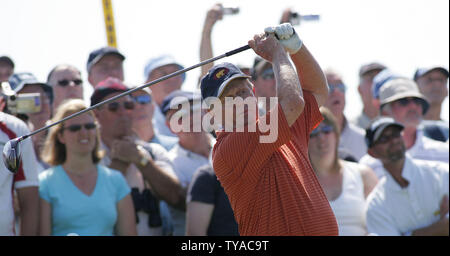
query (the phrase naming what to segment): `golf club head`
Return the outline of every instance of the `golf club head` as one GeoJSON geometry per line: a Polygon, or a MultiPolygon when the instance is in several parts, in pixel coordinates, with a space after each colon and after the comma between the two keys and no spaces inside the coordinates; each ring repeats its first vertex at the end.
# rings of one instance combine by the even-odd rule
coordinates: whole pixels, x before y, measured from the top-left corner
{"type": "Polygon", "coordinates": [[[16,138],[7,142],[4,147],[2,152],[3,156],[3,161],[6,168],[11,172],[15,174],[18,170],[21,162],[21,156],[19,146],[20,142],[20,138],[16,138]]]}

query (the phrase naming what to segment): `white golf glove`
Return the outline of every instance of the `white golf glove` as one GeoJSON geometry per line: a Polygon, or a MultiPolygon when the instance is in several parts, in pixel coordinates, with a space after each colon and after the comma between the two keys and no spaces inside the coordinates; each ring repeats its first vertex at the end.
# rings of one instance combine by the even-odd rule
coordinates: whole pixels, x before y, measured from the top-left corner
{"type": "Polygon", "coordinates": [[[302,42],[298,35],[290,23],[284,23],[274,27],[267,27],[264,31],[269,34],[275,34],[275,35],[286,51],[287,51],[291,54],[295,54],[301,48],[302,44],[302,42]]]}

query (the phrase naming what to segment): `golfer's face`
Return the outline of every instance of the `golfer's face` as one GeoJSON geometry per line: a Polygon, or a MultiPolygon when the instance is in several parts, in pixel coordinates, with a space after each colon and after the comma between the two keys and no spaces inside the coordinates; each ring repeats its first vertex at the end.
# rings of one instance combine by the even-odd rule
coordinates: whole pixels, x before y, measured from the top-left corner
{"type": "Polygon", "coordinates": [[[243,116],[243,125],[246,126],[249,122],[249,117],[256,120],[256,112],[255,115],[249,115],[249,111],[250,107],[255,107],[257,110],[257,104],[256,99],[250,102],[251,106],[247,104],[250,101],[246,101],[246,103],[239,103],[239,99],[245,100],[250,97],[254,99],[254,95],[252,90],[251,85],[248,79],[238,78],[229,83],[227,87],[223,93],[220,97],[222,104],[222,124],[225,125],[225,122],[233,121],[233,127],[241,126],[238,124],[239,118],[243,116]],[[232,105],[234,106],[227,105],[227,101],[229,101],[234,99],[237,104],[232,105]]]}

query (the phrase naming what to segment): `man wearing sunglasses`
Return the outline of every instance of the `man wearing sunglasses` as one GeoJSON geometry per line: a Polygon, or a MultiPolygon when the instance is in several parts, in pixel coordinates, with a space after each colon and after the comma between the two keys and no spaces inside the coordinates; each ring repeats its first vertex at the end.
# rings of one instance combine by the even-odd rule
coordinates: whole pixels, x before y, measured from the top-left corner
{"type": "MultiPolygon", "coordinates": [[[[429,107],[428,102],[420,92],[415,82],[409,79],[403,78],[395,78],[387,82],[381,87],[379,92],[380,104],[380,115],[391,117],[397,122],[404,126],[402,137],[408,154],[413,158],[424,160],[440,161],[448,164],[449,160],[449,149],[448,144],[434,140],[425,137],[420,126],[424,115],[427,111],[429,107]]],[[[379,178],[384,175],[382,164],[379,160],[375,159],[369,155],[365,155],[359,162],[369,166],[373,169],[379,178]]]]}
{"type": "Polygon", "coordinates": [[[339,155],[345,155],[347,160],[359,161],[366,153],[367,149],[364,143],[364,130],[349,122],[344,113],[346,102],[345,94],[347,88],[340,74],[328,68],[325,72],[329,88],[328,98],[324,106],[328,108],[332,112],[336,119],[340,130],[339,155]]]}
{"type": "Polygon", "coordinates": [[[51,86],[53,90],[54,98],[52,106],[53,112],[56,112],[57,107],[65,100],[74,98],[83,99],[83,82],[81,77],[81,73],[76,67],[69,65],[65,64],[61,64],[54,67],[48,74],[47,83],[51,86]]]}
{"type": "Polygon", "coordinates": [[[167,150],[169,150],[178,142],[178,138],[161,134],[160,134],[154,129],[152,121],[155,109],[151,92],[150,88],[144,88],[144,89],[134,92],[131,95],[135,102],[135,107],[133,113],[133,131],[138,135],[140,139],[145,141],[159,144],[167,150]]]}
{"type": "Polygon", "coordinates": [[[449,236],[449,219],[448,215],[449,209],[449,171],[448,164],[434,161],[421,161],[411,158],[406,152],[406,147],[401,133],[408,128],[388,117],[383,117],[373,121],[367,130],[365,138],[368,148],[368,153],[382,163],[382,170],[385,174],[368,197],[366,203],[366,222],[369,233],[382,236],[393,236],[410,235],[425,236],[430,235],[449,236]]]}
{"type": "MultiPolygon", "coordinates": [[[[163,147],[155,143],[147,143],[137,137],[132,131],[133,112],[137,103],[131,96],[125,96],[94,110],[96,116],[100,124],[102,145],[107,154],[102,160],[102,164],[121,171],[125,177],[131,189],[136,214],[138,235],[161,235],[170,233],[169,218],[159,200],[163,200],[175,207],[183,209],[185,205],[185,190],[181,186],[174,172],[166,151],[163,147]]],[[[91,106],[113,97],[128,90],[127,86],[117,78],[108,78],[97,85],[91,98],[91,106]]]]}

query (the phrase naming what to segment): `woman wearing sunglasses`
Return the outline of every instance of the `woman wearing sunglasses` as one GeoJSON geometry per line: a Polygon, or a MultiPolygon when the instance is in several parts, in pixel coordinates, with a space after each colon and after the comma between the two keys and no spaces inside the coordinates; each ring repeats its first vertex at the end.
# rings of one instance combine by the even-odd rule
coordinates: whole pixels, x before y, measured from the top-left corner
{"type": "MultiPolygon", "coordinates": [[[[134,208],[130,194],[130,189],[121,173],[98,164],[102,156],[99,150],[100,136],[98,126],[92,112],[88,112],[51,128],[44,146],[42,159],[53,167],[44,172],[39,176],[40,186],[39,190],[40,198],[40,235],[66,235],[71,234],[95,236],[102,235],[136,235],[134,208]]],[[[72,99],[59,106],[52,122],[58,121],[76,112],[86,109],[84,102],[78,99],[72,99]]]]}
{"type": "Polygon", "coordinates": [[[338,152],[339,138],[340,134],[336,120],[332,113],[326,107],[321,107],[320,111],[324,119],[319,126],[310,133],[309,150],[309,157],[318,179],[332,208],[338,223],[339,231],[339,235],[348,236],[359,236],[368,234],[365,221],[365,200],[378,181],[376,176],[370,168],[353,162],[349,162],[338,158],[338,152]]]}

